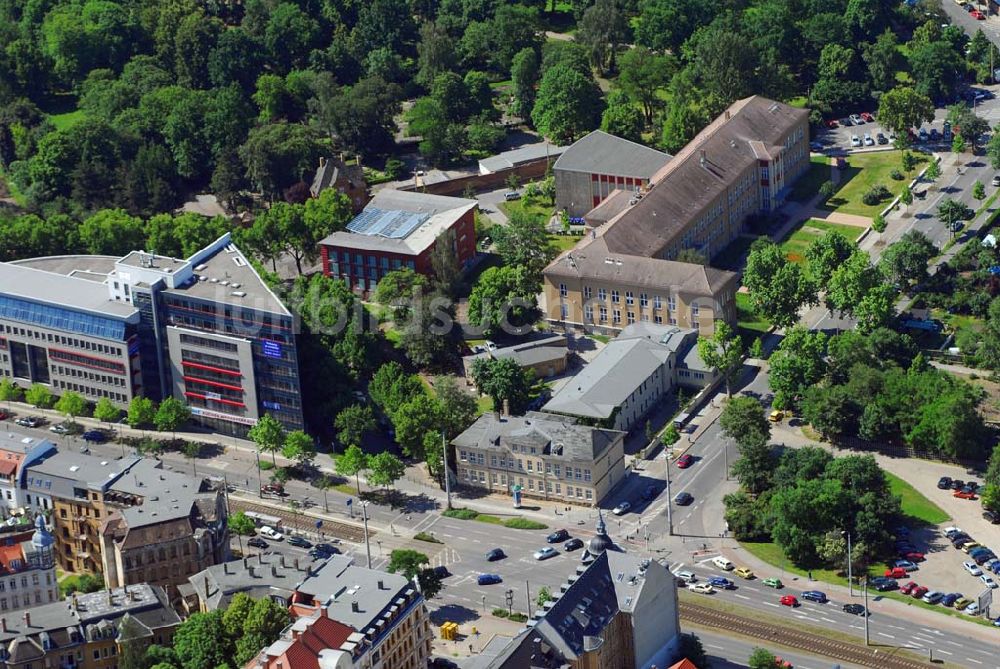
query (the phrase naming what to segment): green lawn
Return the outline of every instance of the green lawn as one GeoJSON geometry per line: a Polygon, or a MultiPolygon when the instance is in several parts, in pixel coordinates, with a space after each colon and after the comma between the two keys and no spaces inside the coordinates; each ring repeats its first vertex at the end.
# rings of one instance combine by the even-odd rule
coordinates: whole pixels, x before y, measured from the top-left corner
{"type": "Polygon", "coordinates": [[[77,109],[73,111],[65,113],[49,115],[49,119],[57,130],[67,129],[84,118],[86,114],[85,110],[77,109]]]}
{"type": "Polygon", "coordinates": [[[547,198],[539,196],[533,197],[526,196],[518,200],[508,201],[499,203],[500,210],[509,217],[516,212],[523,211],[542,220],[543,222],[547,222],[554,212],[554,206],[547,198]]]}
{"type": "Polygon", "coordinates": [[[742,265],[743,255],[748,252],[749,248],[758,237],[744,235],[737,238],[727,245],[724,250],[713,258],[710,264],[715,267],[726,269],[737,270],[741,269],[742,265]]]}
{"type": "Polygon", "coordinates": [[[898,193],[902,188],[903,184],[915,177],[922,167],[921,163],[928,159],[917,152],[913,154],[919,161],[913,172],[904,173],[905,180],[899,181],[893,180],[889,175],[894,169],[902,171],[901,152],[897,150],[891,151],[848,155],[847,167],[841,170],[840,189],[825,203],[824,208],[844,213],[860,215],[872,217],[888,204],[889,200],[873,205],[865,205],[862,201],[862,196],[874,186],[879,184],[883,185],[893,193],[898,193]]]}
{"type": "Polygon", "coordinates": [[[812,156],[810,160],[811,164],[809,170],[796,181],[793,187],[788,199],[797,202],[807,202],[818,193],[823,183],[830,180],[831,174],[830,159],[826,156],[812,156]]]}
{"type": "Polygon", "coordinates": [[[582,238],[582,236],[574,235],[550,234],[549,237],[550,244],[556,248],[559,253],[561,253],[574,247],[582,238]]]}
{"type": "Polygon", "coordinates": [[[770,324],[760,316],[756,314],[748,293],[736,292],[736,298],[738,329],[743,331],[744,339],[751,341],[766,332],[770,329],[770,324]]]}
{"type": "Polygon", "coordinates": [[[816,219],[810,219],[802,222],[781,244],[781,248],[790,262],[801,264],[805,262],[806,250],[817,240],[827,232],[833,230],[839,232],[852,242],[856,241],[864,230],[862,227],[828,222],[816,219]]]}
{"type": "Polygon", "coordinates": [[[798,96],[792,98],[787,101],[787,104],[792,107],[799,108],[805,108],[809,99],[805,96],[798,96]]]}
{"type": "Polygon", "coordinates": [[[917,521],[932,525],[938,525],[950,519],[948,514],[905,481],[888,472],[884,472],[893,494],[901,497],[901,506],[903,514],[917,521]]]}

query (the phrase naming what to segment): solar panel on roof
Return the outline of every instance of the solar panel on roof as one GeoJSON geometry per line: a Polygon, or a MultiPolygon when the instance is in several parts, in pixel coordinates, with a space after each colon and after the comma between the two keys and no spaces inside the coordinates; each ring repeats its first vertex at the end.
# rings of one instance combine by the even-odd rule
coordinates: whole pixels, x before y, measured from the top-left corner
{"type": "Polygon", "coordinates": [[[422,224],[428,220],[430,214],[408,212],[399,210],[385,210],[372,207],[366,209],[357,216],[348,224],[347,229],[352,232],[395,239],[401,239],[406,237],[422,224]]]}

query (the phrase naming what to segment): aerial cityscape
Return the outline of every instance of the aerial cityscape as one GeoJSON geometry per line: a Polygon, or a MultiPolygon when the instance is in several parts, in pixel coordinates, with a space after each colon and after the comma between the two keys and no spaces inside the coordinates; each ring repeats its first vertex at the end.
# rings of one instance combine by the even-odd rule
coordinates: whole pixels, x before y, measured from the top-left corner
{"type": "Polygon", "coordinates": [[[687,0],[252,0],[0,0],[0,669],[842,669],[999,668],[1000,603],[1000,375],[1000,5],[994,0],[752,0],[711,5],[687,0]]]}

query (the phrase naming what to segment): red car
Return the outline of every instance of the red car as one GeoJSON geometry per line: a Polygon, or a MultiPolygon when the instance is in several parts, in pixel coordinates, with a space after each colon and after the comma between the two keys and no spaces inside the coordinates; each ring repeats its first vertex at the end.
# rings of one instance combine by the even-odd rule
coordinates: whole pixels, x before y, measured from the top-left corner
{"type": "Polygon", "coordinates": [[[925,560],[925,556],[924,553],[912,551],[910,552],[900,552],[900,557],[909,560],[913,562],[920,562],[925,560]]]}
{"type": "Polygon", "coordinates": [[[6,420],[10,418],[10,414],[4,410],[0,410],[0,420],[6,420]]]}
{"type": "Polygon", "coordinates": [[[839,127],[839,125],[838,121],[834,119],[831,119],[826,122],[827,127],[833,129],[831,128],[835,128],[839,127]]]}
{"type": "Polygon", "coordinates": [[[974,19],[979,20],[984,20],[987,18],[986,17],[983,13],[978,10],[973,10],[970,14],[974,19]]]}
{"type": "Polygon", "coordinates": [[[928,588],[923,586],[918,586],[911,591],[911,596],[915,599],[920,599],[928,592],[928,588]]]}
{"type": "Polygon", "coordinates": [[[780,598],[780,604],[791,607],[796,607],[800,604],[797,599],[794,595],[785,595],[780,598]]]}
{"type": "Polygon", "coordinates": [[[915,589],[919,587],[916,582],[910,581],[903,586],[900,590],[901,593],[907,595],[911,595],[915,589]]]}
{"type": "Polygon", "coordinates": [[[874,118],[872,114],[868,112],[862,112],[860,115],[862,119],[866,122],[873,122],[874,118]]]}
{"type": "Polygon", "coordinates": [[[953,493],[953,497],[964,499],[973,500],[977,499],[976,495],[973,491],[958,490],[953,493]]]}
{"type": "Polygon", "coordinates": [[[685,455],[680,456],[676,462],[677,466],[683,469],[687,468],[694,463],[694,457],[688,454],[683,454],[685,455]]]}
{"type": "Polygon", "coordinates": [[[907,577],[907,573],[904,568],[896,567],[894,568],[886,569],[884,575],[886,577],[896,579],[903,579],[907,577]]]}

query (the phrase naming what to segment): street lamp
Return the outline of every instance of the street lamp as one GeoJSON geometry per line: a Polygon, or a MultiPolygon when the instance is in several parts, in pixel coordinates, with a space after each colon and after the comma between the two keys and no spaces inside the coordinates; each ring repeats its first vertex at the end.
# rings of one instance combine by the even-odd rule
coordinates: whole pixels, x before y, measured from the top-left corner
{"type": "Polygon", "coordinates": [[[849,587],[849,594],[853,597],[852,561],[851,535],[849,531],[841,531],[842,536],[846,535],[847,543],[847,563],[849,587]]]}
{"type": "Polygon", "coordinates": [[[670,471],[669,467],[670,463],[668,453],[665,448],[665,472],[667,501],[667,507],[666,507],[668,523],[668,536],[673,536],[672,505],[670,471]]]}
{"type": "Polygon", "coordinates": [[[363,511],[364,533],[367,557],[367,568],[372,569],[372,561],[370,548],[368,522],[367,509],[369,502],[363,501],[361,505],[363,511]]]}

